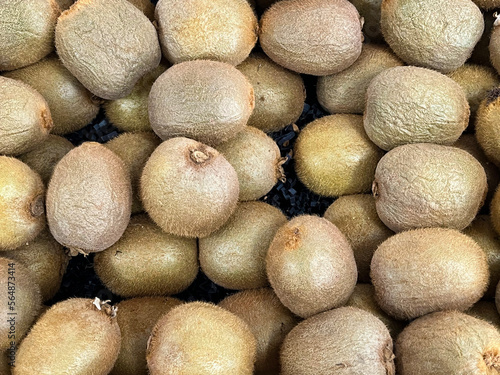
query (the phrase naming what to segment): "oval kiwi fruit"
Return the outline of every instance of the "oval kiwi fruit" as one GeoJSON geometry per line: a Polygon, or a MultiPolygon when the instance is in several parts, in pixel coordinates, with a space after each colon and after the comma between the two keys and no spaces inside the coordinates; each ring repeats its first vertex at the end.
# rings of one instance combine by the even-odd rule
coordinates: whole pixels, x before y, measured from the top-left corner
{"type": "Polygon", "coordinates": [[[106,147],[95,142],[86,142],[65,155],[57,165],[54,171],[47,190],[47,218],[51,233],[58,242],[72,250],[72,254],[96,252],[101,251],[111,246],[121,237],[129,222],[131,211],[132,192],[129,174],[123,161],[106,147]]]}
{"type": "Polygon", "coordinates": [[[388,228],[396,232],[414,228],[429,227],[447,227],[462,230],[470,224],[476,215],[486,196],[487,188],[487,182],[486,175],[482,166],[475,158],[466,151],[453,147],[431,144],[408,144],[394,149],[382,157],[375,172],[375,180],[373,184],[373,193],[375,197],[377,212],[380,218],[388,228]]]}
{"type": "Polygon", "coordinates": [[[127,0],[144,13],[152,22],[154,21],[155,5],[149,0],[127,0]]]}
{"type": "Polygon", "coordinates": [[[363,30],[364,42],[371,43],[383,43],[384,41],[381,28],[381,8],[382,0],[351,0],[350,2],[355,6],[358,11],[360,15],[364,19],[363,30]]]}
{"type": "Polygon", "coordinates": [[[468,310],[465,313],[476,318],[483,320],[495,326],[500,331],[500,316],[497,310],[495,303],[491,301],[481,300],[474,305],[468,310]]]}
{"type": "Polygon", "coordinates": [[[317,194],[328,197],[368,192],[371,186],[376,166],[383,153],[367,136],[363,128],[363,116],[342,114],[323,117],[308,124],[299,135],[294,147],[295,170],[299,178],[307,188],[317,194]]]}
{"type": "Polygon", "coordinates": [[[236,208],[239,194],[239,184],[236,171],[218,151],[194,140],[180,137],[165,141],[155,150],[145,165],[141,179],[141,196],[144,208],[155,222],[166,232],[176,235],[190,237],[204,237],[220,228],[229,218],[236,208]]]}
{"type": "Polygon", "coordinates": [[[486,98],[481,103],[478,109],[475,124],[475,131],[476,139],[486,155],[497,167],[500,167],[500,129],[498,121],[500,114],[500,87],[497,87],[489,92],[486,98]]]}

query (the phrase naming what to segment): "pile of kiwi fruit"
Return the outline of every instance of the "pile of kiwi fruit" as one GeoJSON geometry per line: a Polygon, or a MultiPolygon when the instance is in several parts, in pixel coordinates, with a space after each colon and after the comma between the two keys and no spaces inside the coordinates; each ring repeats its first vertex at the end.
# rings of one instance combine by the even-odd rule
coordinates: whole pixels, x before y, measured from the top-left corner
{"type": "Polygon", "coordinates": [[[500,29],[500,0],[0,0],[0,375],[419,375],[500,375],[500,29]]]}

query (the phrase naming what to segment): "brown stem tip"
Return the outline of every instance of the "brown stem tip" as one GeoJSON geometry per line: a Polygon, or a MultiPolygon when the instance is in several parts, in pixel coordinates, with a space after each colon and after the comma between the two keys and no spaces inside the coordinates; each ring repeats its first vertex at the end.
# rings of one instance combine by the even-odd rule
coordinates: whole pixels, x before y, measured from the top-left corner
{"type": "Polygon", "coordinates": [[[201,164],[205,162],[210,159],[210,155],[200,150],[191,150],[190,152],[190,156],[191,160],[197,164],[201,164]]]}
{"type": "Polygon", "coordinates": [[[30,207],[30,214],[34,217],[38,217],[44,214],[45,210],[44,203],[44,197],[43,195],[39,195],[31,202],[30,207]]]}
{"type": "Polygon", "coordinates": [[[94,298],[93,305],[100,311],[102,311],[112,318],[115,318],[118,308],[115,306],[110,305],[111,300],[102,301],[97,297],[94,298]]]}
{"type": "Polygon", "coordinates": [[[494,349],[486,352],[483,356],[484,361],[486,366],[489,370],[493,370],[500,371],[500,355],[498,351],[494,349]]]}

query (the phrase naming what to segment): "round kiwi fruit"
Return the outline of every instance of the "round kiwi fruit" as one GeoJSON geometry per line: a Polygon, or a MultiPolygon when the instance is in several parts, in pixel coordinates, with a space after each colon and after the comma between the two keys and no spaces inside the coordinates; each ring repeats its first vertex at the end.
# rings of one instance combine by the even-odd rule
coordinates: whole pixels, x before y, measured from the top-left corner
{"type": "Polygon", "coordinates": [[[487,181],[485,171],[479,162],[466,151],[453,147],[431,144],[408,144],[394,149],[382,157],[375,172],[375,179],[372,187],[378,215],[385,225],[395,232],[424,227],[447,227],[462,230],[471,223],[485,199],[487,190],[487,181]]]}
{"type": "Polygon", "coordinates": [[[6,250],[15,249],[34,239],[46,225],[44,204],[45,188],[39,175],[25,164],[17,159],[0,155],[0,250],[6,250]]]}
{"type": "Polygon", "coordinates": [[[394,52],[409,65],[416,65],[444,72],[450,72],[462,66],[469,57],[484,31],[484,20],[480,10],[471,0],[444,0],[437,2],[433,0],[383,0],[381,7],[381,26],[384,38],[394,52]]]}
{"type": "Polygon", "coordinates": [[[236,290],[258,288],[268,285],[265,264],[265,258],[270,244],[279,228],[286,223],[287,219],[279,209],[263,202],[244,202],[238,204],[235,212],[222,228],[208,236],[199,240],[200,261],[201,269],[213,282],[226,288],[236,290]]]}
{"type": "Polygon", "coordinates": [[[229,218],[236,208],[239,194],[239,184],[236,171],[218,151],[208,146],[191,139],[179,137],[168,140],[162,143],[152,154],[145,165],[141,179],[141,196],[144,208],[153,220],[165,231],[174,235],[190,237],[204,237],[220,228],[229,218]]]}
{"type": "Polygon", "coordinates": [[[374,145],[367,136],[363,128],[363,117],[358,115],[339,114],[320,118],[308,124],[299,135],[294,147],[295,170],[299,178],[307,188],[317,194],[330,197],[368,192],[372,183],[376,166],[384,152],[374,145]]]}
{"type": "Polygon", "coordinates": [[[129,222],[131,211],[132,192],[129,174],[123,161],[106,147],[95,142],[85,142],[80,146],[67,153],[56,166],[48,187],[46,207],[48,223],[52,234],[57,241],[71,250],[72,254],[96,252],[106,249],[112,245],[121,237],[129,222]]]}
{"type": "Polygon", "coordinates": [[[246,322],[257,340],[257,353],[254,373],[257,375],[273,375],[278,374],[280,369],[279,360],[279,353],[281,345],[285,337],[294,326],[298,323],[298,319],[285,307],[281,303],[273,291],[269,288],[258,289],[243,291],[227,297],[219,303],[219,306],[238,316],[246,322]]]}
{"type": "Polygon", "coordinates": [[[281,355],[282,375],[319,375],[335,373],[377,375],[395,375],[394,363],[393,342],[389,333],[383,322],[369,312],[353,307],[342,307],[313,316],[305,320],[292,329],[285,339],[281,349],[281,355]]]}
{"type": "Polygon", "coordinates": [[[498,121],[500,114],[500,87],[497,87],[489,92],[486,98],[481,103],[478,109],[475,123],[476,139],[486,155],[488,159],[492,161],[498,167],[500,167],[500,127],[498,121]]]}
{"type": "Polygon", "coordinates": [[[466,310],[482,297],[488,285],[489,272],[486,254],[472,238],[454,229],[440,228],[422,228],[396,234],[381,244],[374,253],[371,265],[371,278],[375,289],[376,299],[381,308],[396,319],[409,320],[438,310],[466,310]]]}
{"type": "Polygon", "coordinates": [[[355,6],[358,11],[360,15],[364,19],[363,30],[364,42],[373,43],[383,43],[384,41],[381,28],[381,8],[382,0],[349,0],[355,6]]]}
{"type": "Polygon", "coordinates": [[[164,140],[174,137],[181,136],[191,138],[212,146],[225,141],[233,137],[245,127],[254,107],[254,95],[252,86],[242,73],[231,65],[219,62],[204,60],[186,62],[172,66],[156,80],[151,89],[149,96],[148,107],[149,117],[152,129],[164,140]]]}
{"type": "Polygon", "coordinates": [[[360,56],[353,65],[339,73],[318,78],[317,87],[317,94],[318,100],[322,107],[330,113],[334,114],[339,113],[362,114],[365,108],[365,98],[367,89],[373,78],[383,71],[390,68],[403,65],[402,61],[387,47],[382,45],[367,44],[363,44],[363,48],[360,56]]]}
{"type": "Polygon", "coordinates": [[[193,302],[177,306],[159,319],[152,332],[147,349],[147,363],[151,375],[165,375],[174,373],[180,375],[202,374],[225,375],[252,375],[256,354],[256,340],[247,324],[239,317],[220,307],[208,303],[198,302],[193,302]]]}
{"type": "Polygon", "coordinates": [[[153,22],[154,21],[155,5],[150,1],[152,0],[128,0],[129,2],[135,6],[140,10],[153,22]]]}
{"type": "Polygon", "coordinates": [[[481,319],[495,326],[500,331],[500,316],[497,310],[495,303],[491,301],[481,300],[474,305],[468,310],[465,313],[476,318],[481,319]]]}
{"type": "Polygon", "coordinates": [[[107,375],[111,371],[120,351],[121,335],[116,316],[116,310],[106,302],[102,302],[98,298],[94,300],[81,298],[73,298],[55,304],[41,316],[23,341],[18,350],[13,375],[62,375],[70,373],[74,375],[107,375]],[[41,350],[41,348],[50,348],[50,350],[41,350]]]}
{"type": "Polygon", "coordinates": [[[278,131],[298,120],[303,110],[306,94],[304,83],[300,75],[287,70],[275,63],[262,53],[254,53],[247,58],[244,62],[237,66],[238,70],[243,73],[253,86],[255,98],[255,107],[248,121],[248,125],[252,126],[267,132],[271,132],[278,131]]]}
{"type": "Polygon", "coordinates": [[[79,0],[69,9],[62,13],[58,20],[55,32],[55,41],[58,54],[65,67],[93,94],[104,99],[118,99],[126,96],[131,93],[137,81],[145,74],[159,65],[161,57],[161,52],[155,27],[143,13],[128,1],[122,0],[79,0]]]}
{"type": "Polygon", "coordinates": [[[294,218],[279,229],[270,245],[266,258],[266,270],[270,283],[281,302],[294,313],[299,316],[305,318],[324,311],[341,306],[346,303],[356,284],[357,276],[356,265],[352,249],[347,240],[337,227],[327,220],[316,216],[303,215],[294,218]]]}

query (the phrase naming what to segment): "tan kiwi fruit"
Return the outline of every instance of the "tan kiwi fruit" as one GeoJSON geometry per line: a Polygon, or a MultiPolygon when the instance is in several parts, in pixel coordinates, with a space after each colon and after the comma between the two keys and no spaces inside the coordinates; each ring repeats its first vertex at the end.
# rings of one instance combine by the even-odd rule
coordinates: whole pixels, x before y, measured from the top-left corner
{"type": "Polygon", "coordinates": [[[278,131],[298,120],[303,110],[306,94],[304,83],[301,76],[282,67],[275,63],[262,53],[254,53],[247,58],[244,62],[237,66],[237,69],[245,75],[252,85],[254,89],[255,99],[255,107],[248,121],[248,125],[258,128],[266,132],[278,131]]]}
{"type": "Polygon", "coordinates": [[[295,170],[299,178],[307,188],[317,194],[330,197],[368,192],[372,183],[376,166],[384,152],[369,140],[363,128],[363,120],[361,115],[340,114],[323,117],[308,124],[299,135],[294,147],[295,170]]]}
{"type": "Polygon", "coordinates": [[[132,189],[128,171],[123,161],[115,154],[104,146],[94,142],[86,142],[65,155],[57,165],[54,171],[48,187],[46,204],[48,223],[52,234],[57,241],[71,250],[72,254],[96,252],[106,249],[112,245],[121,237],[127,226],[131,215],[132,189]]]}
{"type": "Polygon", "coordinates": [[[497,87],[489,92],[486,98],[481,103],[478,109],[475,123],[476,139],[486,155],[497,167],[500,167],[500,128],[498,120],[500,113],[500,87],[497,87]]]}
{"type": "Polygon", "coordinates": [[[270,283],[281,302],[295,314],[304,318],[345,304],[355,287],[357,278],[356,265],[352,249],[346,238],[337,227],[327,220],[316,216],[303,215],[294,218],[280,228],[270,245],[266,258],[266,270],[270,283]]]}
{"type": "Polygon", "coordinates": [[[314,316],[305,320],[292,329],[285,339],[281,351],[281,375],[319,375],[336,373],[343,374],[383,375],[395,375],[393,341],[384,323],[372,314],[363,310],[352,307],[341,307],[314,316]]]}
{"type": "Polygon", "coordinates": [[[286,158],[282,158],[279,148],[275,141],[261,130],[248,126],[231,139],[216,146],[216,148],[234,168],[238,176],[240,189],[239,198],[240,201],[250,201],[259,199],[268,193],[275,185],[280,180],[285,180],[285,175],[282,166],[286,158]]]}
{"type": "Polygon", "coordinates": [[[254,107],[254,95],[252,86],[243,74],[234,67],[226,63],[203,60],[186,62],[172,66],[156,80],[151,89],[149,96],[148,107],[149,117],[152,129],[164,140],[179,136],[191,138],[212,146],[225,141],[233,137],[245,127],[254,107]]]}
{"type": "Polygon", "coordinates": [[[184,375],[201,374],[224,375],[252,375],[256,354],[256,340],[247,324],[239,317],[220,307],[211,304],[200,302],[193,302],[180,305],[161,317],[154,328],[149,341],[146,357],[150,375],[164,375],[171,374],[184,375]]]}
{"type": "Polygon", "coordinates": [[[129,171],[133,190],[132,213],[138,213],[143,211],[139,190],[142,171],[148,159],[152,153],[159,145],[161,141],[153,132],[139,132],[137,133],[124,133],[106,143],[105,146],[112,151],[122,159],[129,171]]]}
{"type": "Polygon", "coordinates": [[[194,0],[187,2],[183,0],[160,0],[156,6],[155,17],[158,24],[158,32],[164,56],[173,64],[193,60],[212,60],[224,62],[233,65],[237,65],[246,59],[257,42],[257,31],[258,27],[256,15],[247,0],[194,0]]]}
{"type": "Polygon", "coordinates": [[[140,10],[153,22],[154,21],[155,5],[150,1],[152,0],[128,0],[129,2],[135,6],[140,10]]]}
{"type": "Polygon", "coordinates": [[[182,303],[181,301],[175,298],[167,297],[145,297],[141,298],[134,298],[120,302],[117,306],[118,311],[117,318],[122,337],[120,353],[112,371],[109,375],[148,375],[146,357],[146,352],[148,340],[155,325],[161,316],[182,303]]]}
{"type": "Polygon", "coordinates": [[[484,201],[487,191],[487,181],[484,169],[478,161],[466,151],[453,147],[431,144],[408,144],[394,149],[382,157],[375,172],[375,179],[372,188],[376,203],[377,212],[383,223],[393,231],[398,232],[414,228],[429,227],[447,227],[462,230],[471,223],[484,201]]]}
{"type": "Polygon", "coordinates": [[[179,137],[165,141],[155,150],[145,165],[141,179],[141,198],[145,209],[152,219],[165,231],[174,235],[190,237],[204,237],[220,228],[229,218],[236,208],[239,194],[239,183],[236,171],[218,151],[208,146],[191,139],[179,137]]]}
{"type": "Polygon", "coordinates": [[[352,65],[359,57],[362,47],[362,21],[356,8],[346,0],[290,0],[288,1],[279,1],[266,10],[260,21],[259,39],[261,47],[270,58],[280,65],[295,72],[320,76],[338,73],[352,65]]]}
{"type": "Polygon", "coordinates": [[[383,71],[390,68],[403,65],[403,63],[388,47],[381,45],[367,44],[363,44],[362,53],[353,65],[341,72],[331,75],[319,77],[317,84],[317,94],[318,100],[322,107],[330,113],[335,114],[339,113],[362,114],[365,109],[366,92],[369,85],[373,78],[383,71]]]}
{"type": "Polygon", "coordinates": [[[408,320],[436,311],[445,310],[456,310],[465,311],[482,297],[488,285],[489,272],[486,254],[472,238],[454,229],[440,228],[424,228],[402,232],[392,236],[378,247],[373,256],[371,266],[371,277],[375,290],[377,302],[384,311],[397,319],[408,320]]]}
{"type": "Polygon", "coordinates": [[[370,43],[383,43],[384,41],[381,28],[381,8],[382,0],[349,0],[355,6],[358,11],[360,15],[364,20],[363,29],[364,41],[370,43]]]}
{"type": "Polygon", "coordinates": [[[437,2],[433,0],[383,0],[381,7],[381,26],[384,38],[394,52],[409,65],[421,66],[443,72],[450,72],[462,66],[469,57],[484,31],[484,20],[480,10],[471,0],[444,0],[437,2]]]}
{"type": "Polygon", "coordinates": [[[71,8],[62,13],[58,20],[55,32],[55,41],[58,54],[65,67],[93,94],[104,99],[117,99],[130,95],[136,83],[142,76],[158,66],[161,58],[161,52],[155,27],[143,13],[128,1],[122,0],[78,0],[71,8]]]}
{"type": "Polygon", "coordinates": [[[73,298],[55,304],[41,316],[23,341],[18,351],[16,359],[16,365],[13,369],[13,375],[62,375],[70,373],[74,375],[107,375],[111,371],[120,351],[121,335],[117,321],[115,308],[97,298],[95,300],[80,298],[73,298]],[[40,348],[51,348],[40,353],[40,348]]]}
{"type": "Polygon", "coordinates": [[[427,315],[412,322],[399,336],[396,343],[396,359],[398,374],[407,375],[467,374],[488,375],[496,375],[500,366],[500,334],[494,326],[484,321],[456,311],[445,311],[427,315]]]}
{"type": "Polygon", "coordinates": [[[465,313],[476,318],[481,319],[495,326],[500,331],[500,316],[497,310],[495,303],[491,301],[481,300],[474,305],[468,310],[465,313]]]}
{"type": "Polygon", "coordinates": [[[263,202],[243,202],[238,204],[235,212],[222,228],[207,237],[199,239],[200,263],[202,271],[215,283],[229,289],[242,290],[263,287],[268,285],[265,262],[266,255],[270,244],[279,228],[286,223],[287,219],[279,209],[263,202]]]}
{"type": "Polygon", "coordinates": [[[45,188],[39,175],[26,165],[17,159],[0,155],[0,250],[8,250],[15,249],[34,239],[46,225],[44,204],[45,188]]]}
{"type": "Polygon", "coordinates": [[[285,337],[289,332],[298,322],[298,318],[293,315],[285,306],[283,306],[273,291],[269,288],[258,289],[243,291],[227,297],[219,303],[219,306],[238,316],[246,322],[257,340],[257,354],[254,373],[257,375],[273,375],[278,374],[280,369],[279,360],[279,353],[281,345],[285,337]]]}

